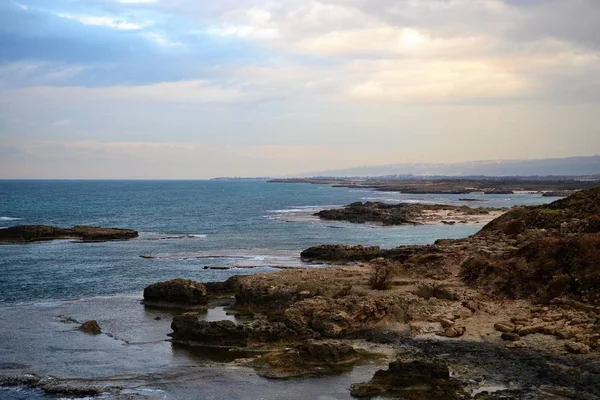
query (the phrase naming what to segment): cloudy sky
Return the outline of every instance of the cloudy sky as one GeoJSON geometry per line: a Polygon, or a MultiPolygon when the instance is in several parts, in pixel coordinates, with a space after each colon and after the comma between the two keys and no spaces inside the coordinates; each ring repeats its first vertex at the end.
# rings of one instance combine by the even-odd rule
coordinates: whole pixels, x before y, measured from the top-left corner
{"type": "Polygon", "coordinates": [[[0,0],[0,178],[194,178],[277,175],[377,164],[555,157],[600,154],[600,0],[58,0],[0,0]]]}

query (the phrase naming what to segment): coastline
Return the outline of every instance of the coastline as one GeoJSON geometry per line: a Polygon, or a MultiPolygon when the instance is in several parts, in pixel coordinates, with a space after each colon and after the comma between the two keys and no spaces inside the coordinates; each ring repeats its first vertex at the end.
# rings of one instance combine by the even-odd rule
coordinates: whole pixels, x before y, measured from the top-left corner
{"type": "MultiPolygon", "coordinates": [[[[415,222],[424,225],[429,225],[440,226],[449,224],[443,222],[453,221],[462,225],[471,226],[482,226],[490,222],[494,219],[504,214],[507,210],[490,211],[489,214],[463,215],[457,215],[447,210],[425,210],[421,216],[415,219],[415,222]]],[[[331,209],[329,208],[315,208],[314,210],[283,213],[272,217],[273,219],[285,222],[314,223],[321,223],[327,225],[328,222],[334,222],[321,219],[315,214],[320,211],[331,209]]],[[[383,227],[383,223],[369,222],[368,225],[383,227]]],[[[344,206],[338,206],[337,209],[342,209],[344,206]]],[[[330,227],[339,228],[339,226],[333,225],[330,227]]],[[[345,222],[343,221],[334,221],[337,222],[345,222]]]]}
{"type": "MultiPolygon", "coordinates": [[[[498,271],[498,260],[510,259],[521,244],[564,231],[576,235],[582,224],[551,205],[523,208],[535,213],[534,223],[542,215],[551,226],[536,226],[511,235],[503,233],[513,228],[514,209],[495,219],[490,228],[467,239],[423,240],[427,244],[382,248],[367,246],[316,246],[313,253],[330,259],[303,255],[304,260],[322,265],[298,264],[310,268],[289,270],[252,270],[252,274],[221,281],[237,272],[203,271],[203,266],[263,266],[288,262],[291,250],[273,250],[273,254],[250,246],[239,250],[200,250],[215,234],[208,231],[207,240],[138,241],[98,244],[47,243],[18,248],[45,254],[95,251],[93,258],[118,248],[127,248],[130,262],[144,267],[136,270],[137,274],[164,268],[163,277],[182,276],[204,282],[207,300],[197,308],[157,308],[139,303],[141,295],[83,297],[75,301],[14,307],[12,313],[1,313],[9,340],[1,350],[9,364],[3,364],[2,373],[34,375],[35,383],[20,382],[36,390],[46,387],[47,376],[55,377],[50,389],[70,390],[88,386],[105,393],[106,398],[152,398],[151,393],[162,393],[181,398],[223,396],[223,388],[213,382],[224,384],[234,393],[229,397],[242,399],[264,393],[284,396],[292,386],[301,399],[305,393],[351,399],[350,387],[363,388],[377,370],[386,371],[388,361],[401,369],[415,365],[450,376],[434,383],[468,398],[533,398],[532,386],[541,394],[577,392],[586,399],[596,395],[598,376],[593,367],[597,357],[588,325],[595,323],[592,312],[577,309],[578,303],[548,303],[540,306],[535,298],[510,299],[495,286],[504,276],[475,276],[467,282],[463,273],[465,262],[473,256],[481,257],[498,271]],[[370,282],[377,268],[390,266],[394,273],[384,290],[372,289],[370,282]],[[103,332],[92,337],[78,331],[78,322],[97,320],[103,332]],[[281,382],[273,379],[292,375],[305,378],[281,382]],[[518,340],[504,340],[502,333],[518,334],[518,340]],[[173,272],[176,265],[185,265],[187,269],[173,272]],[[325,359],[318,354],[330,354],[332,359],[325,359]],[[497,325],[511,332],[499,332],[497,325]],[[352,357],[343,358],[347,349],[352,357]],[[574,373],[584,374],[573,380],[574,373]]],[[[425,214],[424,229],[410,225],[392,231],[367,223],[362,237],[413,235],[431,229],[443,236],[465,225],[479,227],[485,222],[445,226],[452,215],[434,210],[425,214]]],[[[319,225],[347,228],[343,231],[325,230],[321,238],[351,238],[363,229],[355,223],[319,221],[319,225]]],[[[269,221],[264,211],[286,207],[264,207],[256,213],[252,221],[269,221]]],[[[268,223],[269,228],[287,232],[286,224],[268,223]]],[[[200,232],[207,231],[194,225],[185,230],[200,232]]],[[[299,232],[311,225],[292,225],[299,232]]],[[[301,218],[316,218],[302,211],[301,218]]],[[[128,271],[119,266],[119,277],[128,271]]],[[[9,246],[5,252],[18,250],[9,246]]]]}

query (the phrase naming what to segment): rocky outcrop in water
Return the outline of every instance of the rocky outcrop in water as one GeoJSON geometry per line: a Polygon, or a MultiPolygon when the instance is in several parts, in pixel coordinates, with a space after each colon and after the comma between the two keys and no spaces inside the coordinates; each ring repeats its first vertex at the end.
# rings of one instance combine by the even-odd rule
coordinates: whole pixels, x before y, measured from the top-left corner
{"type": "Polygon", "coordinates": [[[301,258],[306,261],[315,261],[338,262],[343,263],[361,261],[370,261],[378,258],[391,259],[400,261],[404,261],[413,256],[427,254],[441,254],[442,250],[434,246],[404,246],[391,249],[383,249],[378,246],[346,245],[322,245],[311,247],[301,252],[301,258]]]}
{"type": "Polygon", "coordinates": [[[264,377],[275,379],[284,379],[301,377],[330,375],[349,371],[360,358],[359,354],[352,346],[340,342],[308,340],[296,346],[282,350],[268,353],[254,360],[250,364],[258,374],[264,377]]]}
{"type": "Polygon", "coordinates": [[[201,321],[196,314],[189,313],[174,317],[171,327],[173,331],[171,335],[176,342],[191,342],[221,346],[247,346],[254,343],[264,343],[284,341],[293,341],[315,337],[315,333],[305,328],[293,329],[280,321],[271,321],[266,318],[258,319],[251,322],[240,324],[225,320],[221,321],[201,321]]]}
{"type": "Polygon", "coordinates": [[[182,308],[186,308],[205,305],[208,301],[208,294],[205,286],[201,283],[181,278],[177,278],[172,280],[153,284],[144,289],[144,303],[147,305],[161,307],[159,306],[182,308]]]}
{"type": "Polygon", "coordinates": [[[451,378],[447,366],[439,362],[412,361],[407,362],[398,360],[390,363],[387,370],[378,370],[368,383],[353,384],[350,390],[353,397],[393,396],[413,400],[455,400],[468,398],[466,393],[464,393],[460,384],[451,378]]]}
{"type": "Polygon", "coordinates": [[[78,329],[83,332],[92,334],[96,335],[102,333],[101,328],[98,323],[94,320],[90,320],[83,323],[78,329]]]}
{"type": "Polygon", "coordinates": [[[61,228],[43,225],[21,225],[0,230],[0,243],[22,243],[63,239],[76,239],[87,242],[95,242],[121,240],[126,240],[138,237],[138,232],[130,229],[111,228],[107,228],[87,226],[75,226],[71,228],[61,228]]]}
{"type": "Polygon", "coordinates": [[[459,206],[435,204],[431,205],[423,204],[391,204],[379,202],[356,202],[341,208],[323,210],[315,214],[321,219],[335,221],[345,221],[355,223],[380,223],[385,226],[398,225],[414,225],[424,223],[431,219],[425,216],[432,213],[444,213],[452,217],[458,218],[476,215],[487,215],[492,211],[498,211],[501,209],[489,208],[472,208],[465,206],[459,206]]]}
{"type": "Polygon", "coordinates": [[[174,342],[271,350],[249,362],[263,377],[281,378],[339,372],[352,365],[353,351],[346,347],[328,347],[329,340],[361,348],[375,342],[393,346],[396,361],[377,373],[370,382],[352,386],[354,396],[388,395],[411,399],[448,399],[471,398],[461,387],[478,388],[492,374],[495,380],[512,388],[474,395],[475,399],[542,398],[547,393],[576,393],[569,398],[592,398],[599,393],[597,355],[600,348],[600,315],[598,269],[600,247],[594,222],[599,209],[595,191],[589,191],[546,206],[517,208],[491,223],[485,229],[469,238],[437,241],[435,245],[392,248],[334,245],[312,247],[301,254],[304,259],[336,262],[337,266],[234,277],[225,282],[206,284],[207,296],[235,297],[234,311],[251,317],[251,321],[237,324],[229,321],[209,322],[200,320],[198,315],[186,314],[173,318],[174,342]],[[379,266],[391,271],[381,290],[375,290],[370,279],[379,266]],[[438,361],[441,357],[449,364],[456,380],[450,377],[446,366],[438,361]],[[428,348],[433,354],[420,358],[428,348]]]}
{"type": "Polygon", "coordinates": [[[56,396],[66,396],[79,398],[93,396],[99,396],[106,393],[118,393],[121,388],[117,387],[93,386],[80,382],[73,384],[67,383],[51,377],[42,377],[31,374],[24,375],[4,376],[0,375],[0,387],[24,386],[40,390],[53,398],[56,396]]]}

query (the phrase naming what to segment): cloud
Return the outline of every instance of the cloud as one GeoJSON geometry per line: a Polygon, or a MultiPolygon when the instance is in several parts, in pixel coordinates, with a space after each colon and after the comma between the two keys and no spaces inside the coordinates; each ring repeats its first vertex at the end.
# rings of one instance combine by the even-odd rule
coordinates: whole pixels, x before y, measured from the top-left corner
{"type": "MultiPolygon", "coordinates": [[[[151,157],[164,161],[164,170],[177,175],[160,151],[164,150],[184,170],[183,159],[198,169],[213,162],[215,174],[264,173],[269,167],[296,172],[373,163],[411,161],[448,161],[538,155],[565,155],[600,150],[600,27],[600,3],[596,0],[291,0],[272,1],[246,0],[199,1],[195,0],[18,0],[0,0],[0,140],[51,141],[93,173],[93,167],[78,158],[86,151],[113,157],[95,160],[100,164],[118,161],[125,168],[125,149],[152,168],[151,157]],[[205,158],[204,165],[192,157],[194,150],[205,158]],[[246,160],[257,168],[247,170],[240,160],[246,160]]],[[[44,158],[41,149],[31,155],[44,158]]]]}
{"type": "Polygon", "coordinates": [[[139,30],[145,26],[143,25],[127,21],[121,19],[104,16],[80,15],[76,15],[65,13],[56,13],[58,17],[77,21],[85,25],[103,26],[120,30],[139,30]]]}
{"type": "Polygon", "coordinates": [[[58,120],[52,123],[52,126],[57,127],[67,127],[71,125],[72,123],[73,122],[69,119],[61,119],[63,120],[58,120]]]}
{"type": "Polygon", "coordinates": [[[0,91],[0,103],[10,104],[27,103],[28,99],[34,98],[40,102],[50,102],[58,100],[68,102],[118,101],[125,102],[195,103],[200,102],[226,102],[239,100],[244,96],[239,90],[215,86],[203,81],[178,81],[139,86],[118,86],[97,88],[75,87],[77,86],[61,87],[43,86],[0,91]]]}

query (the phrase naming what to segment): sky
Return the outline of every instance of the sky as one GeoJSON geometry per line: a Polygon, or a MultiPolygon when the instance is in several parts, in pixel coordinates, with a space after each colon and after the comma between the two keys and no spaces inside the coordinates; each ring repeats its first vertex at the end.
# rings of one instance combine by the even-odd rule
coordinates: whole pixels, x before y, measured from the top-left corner
{"type": "Polygon", "coordinates": [[[57,0],[0,0],[0,178],[66,178],[199,179],[220,176],[277,176],[350,167],[406,163],[445,163],[477,160],[526,159],[600,154],[600,0],[57,0]]]}

